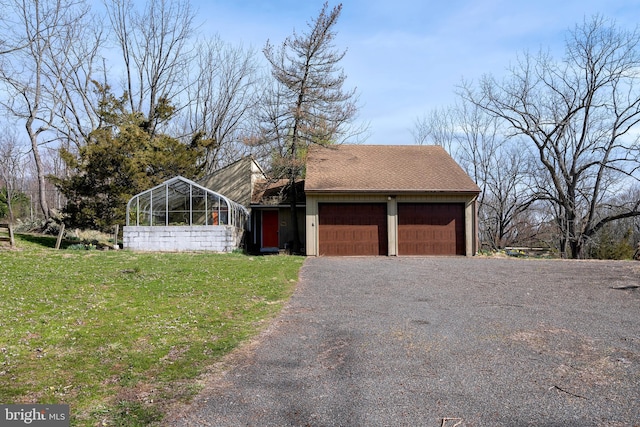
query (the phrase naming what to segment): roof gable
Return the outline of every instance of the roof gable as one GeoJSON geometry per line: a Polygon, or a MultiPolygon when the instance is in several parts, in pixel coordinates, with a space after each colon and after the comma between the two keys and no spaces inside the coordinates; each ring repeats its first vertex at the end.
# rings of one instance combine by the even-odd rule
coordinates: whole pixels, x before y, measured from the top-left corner
{"type": "Polygon", "coordinates": [[[240,159],[226,166],[199,180],[199,184],[205,187],[216,191],[225,194],[233,200],[246,206],[250,204],[252,199],[254,190],[257,182],[266,178],[265,173],[253,157],[249,156],[240,159]]]}
{"type": "Polygon", "coordinates": [[[305,184],[305,191],[310,192],[455,192],[476,193],[480,191],[476,184],[441,146],[431,145],[336,145],[326,147],[316,146],[310,147],[308,154],[305,184]]]}

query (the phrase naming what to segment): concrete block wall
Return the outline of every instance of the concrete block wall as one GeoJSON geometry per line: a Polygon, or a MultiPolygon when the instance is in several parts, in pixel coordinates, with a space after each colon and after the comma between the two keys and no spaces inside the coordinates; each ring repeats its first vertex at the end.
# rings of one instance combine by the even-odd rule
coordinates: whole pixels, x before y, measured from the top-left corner
{"type": "Polygon", "coordinates": [[[158,251],[162,252],[193,251],[230,252],[239,247],[242,237],[242,231],[232,226],[219,225],[213,226],[124,226],[123,231],[123,244],[125,249],[140,251],[158,251]]]}

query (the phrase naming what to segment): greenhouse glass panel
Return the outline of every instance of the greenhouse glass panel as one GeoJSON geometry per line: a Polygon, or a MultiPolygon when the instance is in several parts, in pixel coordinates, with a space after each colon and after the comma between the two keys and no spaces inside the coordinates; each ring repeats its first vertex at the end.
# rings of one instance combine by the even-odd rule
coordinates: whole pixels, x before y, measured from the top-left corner
{"type": "Polygon", "coordinates": [[[192,187],[191,191],[191,195],[192,225],[209,225],[210,221],[207,216],[207,195],[204,189],[197,187],[192,187]]]}
{"type": "Polygon", "coordinates": [[[162,185],[153,189],[151,192],[151,216],[152,220],[151,225],[167,225],[167,210],[166,185],[162,185]]]}
{"type": "Polygon", "coordinates": [[[196,225],[232,225],[240,228],[244,228],[249,212],[242,206],[213,191],[204,188],[193,182],[182,177],[176,177],[131,198],[127,205],[127,225],[145,226],[196,225]]]}
{"type": "Polygon", "coordinates": [[[167,198],[167,225],[191,225],[190,220],[190,194],[188,185],[181,185],[177,183],[166,184],[167,198]]]}
{"type": "Polygon", "coordinates": [[[222,205],[226,205],[224,200],[221,199],[218,195],[214,194],[208,194],[208,199],[209,218],[211,218],[211,225],[223,225],[227,223],[221,221],[221,217],[220,213],[222,205]]]}
{"type": "Polygon", "coordinates": [[[137,202],[136,206],[138,209],[138,216],[137,223],[142,226],[147,226],[151,225],[151,192],[147,192],[140,195],[136,198],[137,202]]]}
{"type": "Polygon", "coordinates": [[[229,210],[226,204],[221,204],[220,211],[219,210],[220,219],[220,223],[224,225],[228,225],[229,223],[229,210]]]}

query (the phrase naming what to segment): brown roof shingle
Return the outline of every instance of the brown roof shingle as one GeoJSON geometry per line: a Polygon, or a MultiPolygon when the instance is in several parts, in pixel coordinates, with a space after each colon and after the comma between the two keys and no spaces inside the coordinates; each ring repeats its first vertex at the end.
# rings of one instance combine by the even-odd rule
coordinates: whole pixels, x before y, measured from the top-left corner
{"type": "Polygon", "coordinates": [[[474,182],[441,146],[429,145],[337,145],[328,147],[312,146],[308,152],[305,185],[305,192],[457,192],[476,193],[480,191],[474,182]]]}

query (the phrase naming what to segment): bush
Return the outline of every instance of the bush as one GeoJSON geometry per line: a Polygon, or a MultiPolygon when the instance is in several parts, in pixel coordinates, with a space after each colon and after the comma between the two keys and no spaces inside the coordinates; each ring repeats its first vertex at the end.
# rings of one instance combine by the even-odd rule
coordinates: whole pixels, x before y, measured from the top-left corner
{"type": "Polygon", "coordinates": [[[601,232],[597,240],[590,251],[590,255],[592,258],[616,260],[628,259],[632,259],[634,255],[634,247],[631,241],[632,230],[628,230],[624,235],[620,237],[616,236],[615,229],[606,226],[601,232]]]}
{"type": "MultiPolygon", "coordinates": [[[[67,231],[65,237],[67,241],[79,242],[83,245],[85,249],[101,249],[113,247],[114,243],[111,235],[94,230],[84,230],[74,229],[76,230],[67,231]]],[[[70,246],[76,246],[76,244],[70,246]]]]}
{"type": "Polygon", "coordinates": [[[29,219],[18,219],[15,225],[15,229],[17,232],[28,233],[38,233],[57,236],[59,233],[64,217],[58,211],[54,211],[51,218],[45,220],[41,218],[29,219]]]}
{"type": "Polygon", "coordinates": [[[86,248],[87,247],[83,244],[79,243],[75,244],[73,244],[67,247],[68,250],[85,250],[86,248]]]}

